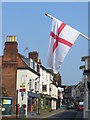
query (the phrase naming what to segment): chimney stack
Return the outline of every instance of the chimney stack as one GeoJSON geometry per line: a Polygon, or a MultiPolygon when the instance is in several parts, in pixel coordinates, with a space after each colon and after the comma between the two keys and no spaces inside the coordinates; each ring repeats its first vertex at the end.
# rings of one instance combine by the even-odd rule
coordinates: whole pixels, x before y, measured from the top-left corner
{"type": "Polygon", "coordinates": [[[16,91],[17,75],[17,62],[18,50],[17,45],[18,45],[17,43],[16,36],[10,36],[12,35],[8,36],[7,34],[7,39],[5,43],[5,45],[2,63],[2,87],[7,91],[3,94],[6,96],[13,97],[12,106],[13,104],[13,111],[17,110],[15,109],[16,101],[17,97],[16,99],[16,91]]]}
{"type": "Polygon", "coordinates": [[[34,51],[33,52],[29,52],[29,60],[30,58],[33,59],[33,61],[38,62],[38,52],[34,51]]]}
{"type": "Polygon", "coordinates": [[[7,34],[7,41],[5,43],[4,53],[3,58],[3,62],[6,61],[10,61],[14,62],[17,61],[17,56],[18,52],[17,45],[17,40],[16,36],[10,36],[12,35],[8,36],[7,34]]]}

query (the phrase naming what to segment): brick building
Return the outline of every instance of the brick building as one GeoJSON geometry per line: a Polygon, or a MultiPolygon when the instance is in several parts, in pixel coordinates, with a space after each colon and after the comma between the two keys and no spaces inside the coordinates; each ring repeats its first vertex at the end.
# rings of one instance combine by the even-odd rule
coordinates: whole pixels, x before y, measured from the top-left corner
{"type": "Polygon", "coordinates": [[[32,111],[34,101],[37,107],[37,113],[41,111],[41,112],[43,111],[50,110],[51,108],[51,97],[52,97],[50,89],[52,90],[54,90],[50,88],[53,80],[54,84],[53,83],[52,87],[54,86],[56,90],[55,95],[55,107],[58,108],[60,103],[60,98],[58,98],[58,87],[62,86],[61,85],[61,77],[59,73],[57,74],[55,74],[51,71],[47,69],[41,64],[41,60],[38,59],[38,52],[34,51],[29,53],[29,58],[27,58],[19,53],[18,52],[18,44],[16,38],[16,36],[7,36],[7,41],[5,42],[5,46],[3,55],[2,60],[2,97],[7,98],[9,97],[11,99],[12,97],[12,102],[13,112],[16,113],[16,104],[18,103],[20,106],[21,108],[22,103],[20,102],[22,102],[20,89],[22,89],[19,87],[23,86],[23,79],[25,80],[24,85],[26,93],[24,93],[23,103],[26,105],[26,115],[29,115],[32,111]],[[38,92],[34,90],[36,85],[35,78],[39,78],[40,76],[39,85],[38,89],[39,88],[38,92]],[[30,83],[32,83],[31,88],[34,84],[34,89],[30,89],[30,83]],[[26,75],[25,79],[21,76],[23,76],[24,73],[26,75]],[[51,81],[51,78],[53,79],[51,81]],[[57,82],[57,85],[54,85],[56,84],[57,82]],[[53,76],[51,77],[49,76],[53,76]],[[39,107],[38,105],[39,103],[39,107]]]}
{"type": "MultiPolygon", "coordinates": [[[[6,98],[7,97],[11,98],[12,96],[12,104],[14,114],[16,111],[17,95],[17,70],[20,69],[24,69],[24,68],[28,69],[29,67],[29,65],[22,59],[26,58],[22,55],[18,53],[18,44],[16,38],[17,40],[16,36],[7,36],[7,41],[5,42],[5,46],[3,55],[2,60],[2,97],[6,98]]],[[[38,56],[37,58],[38,54],[38,53],[35,52],[35,54],[29,53],[29,57],[35,59],[33,60],[37,62],[38,56]]],[[[37,64],[37,71],[39,71],[39,67],[37,64]]],[[[33,71],[35,70],[30,70],[33,71]]],[[[39,60],[38,62],[40,62],[39,60]]]]}
{"type": "Polygon", "coordinates": [[[13,103],[12,101],[13,106],[13,110],[15,110],[16,100],[16,87],[17,71],[17,62],[18,52],[17,45],[18,45],[16,40],[16,36],[7,36],[7,42],[5,42],[4,55],[3,53],[2,64],[2,97],[12,97],[13,99],[13,103]]]}

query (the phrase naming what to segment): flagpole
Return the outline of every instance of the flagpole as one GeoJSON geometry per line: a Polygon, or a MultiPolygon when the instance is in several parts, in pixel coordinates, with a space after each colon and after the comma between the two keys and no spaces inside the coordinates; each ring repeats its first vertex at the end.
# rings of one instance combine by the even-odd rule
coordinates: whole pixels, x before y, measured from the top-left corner
{"type": "MultiPolygon", "coordinates": [[[[52,19],[58,20],[56,18],[51,15],[47,13],[45,13],[45,15],[52,19]]],[[[89,38],[85,35],[78,31],[82,37],[83,37],[90,41],[90,38],[89,38]]]]}

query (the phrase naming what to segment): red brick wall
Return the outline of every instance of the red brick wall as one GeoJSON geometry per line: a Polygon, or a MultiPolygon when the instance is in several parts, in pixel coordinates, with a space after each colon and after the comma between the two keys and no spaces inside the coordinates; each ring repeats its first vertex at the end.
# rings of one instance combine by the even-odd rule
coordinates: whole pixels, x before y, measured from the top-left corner
{"type": "Polygon", "coordinates": [[[18,55],[17,58],[17,67],[19,67],[23,68],[24,66],[24,68],[28,66],[21,60],[19,53],[18,55]]]}
{"type": "Polygon", "coordinates": [[[2,67],[2,86],[4,87],[5,91],[6,91],[5,96],[12,97],[13,97],[13,108],[15,111],[16,99],[16,87],[17,73],[17,63],[16,65],[14,64],[4,63],[2,67]]]}
{"type": "Polygon", "coordinates": [[[15,112],[16,98],[16,87],[17,73],[17,54],[18,56],[17,42],[6,42],[5,45],[3,58],[2,67],[2,87],[5,89],[6,93],[5,92],[6,96],[11,97],[13,97],[13,109],[15,112]]]}
{"type": "Polygon", "coordinates": [[[10,62],[8,61],[13,62],[17,62],[17,57],[18,51],[17,46],[17,42],[6,42],[5,44],[4,53],[3,59],[4,63],[5,61],[10,62]]]}

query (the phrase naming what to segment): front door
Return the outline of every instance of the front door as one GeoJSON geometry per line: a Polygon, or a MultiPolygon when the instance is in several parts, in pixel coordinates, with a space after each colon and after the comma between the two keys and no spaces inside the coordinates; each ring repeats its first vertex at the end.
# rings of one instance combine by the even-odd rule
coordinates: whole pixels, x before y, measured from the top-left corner
{"type": "Polygon", "coordinates": [[[27,106],[28,111],[27,109],[28,115],[36,115],[37,111],[37,99],[33,97],[29,97],[28,100],[28,108],[27,106]]]}

